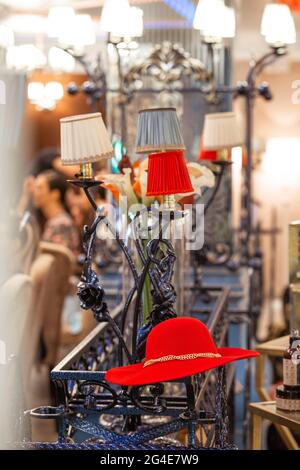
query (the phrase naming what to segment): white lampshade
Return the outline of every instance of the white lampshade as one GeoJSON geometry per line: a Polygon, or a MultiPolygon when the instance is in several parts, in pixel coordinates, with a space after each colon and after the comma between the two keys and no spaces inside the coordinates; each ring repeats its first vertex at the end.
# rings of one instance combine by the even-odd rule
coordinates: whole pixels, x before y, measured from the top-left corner
{"type": "Polygon", "coordinates": [[[106,128],[102,119],[101,113],[93,113],[68,117],[60,119],[61,131],[61,157],[63,165],[69,165],[89,163],[113,157],[113,148],[106,128]]]}
{"type": "Polygon", "coordinates": [[[228,7],[224,4],[224,0],[199,0],[198,6],[197,6],[193,22],[193,27],[200,30],[200,32],[207,40],[214,41],[224,38],[231,38],[235,36],[236,23],[235,18],[235,12],[233,8],[228,7]]]}
{"type": "Polygon", "coordinates": [[[74,9],[72,7],[64,6],[57,6],[50,8],[48,15],[47,24],[47,33],[49,37],[54,38],[59,38],[70,25],[74,19],[75,15],[74,9]]]}
{"type": "Polygon", "coordinates": [[[65,72],[73,72],[75,68],[75,59],[70,54],[58,47],[53,46],[49,49],[48,56],[48,63],[51,68],[52,69],[56,71],[65,72]]]}
{"type": "Polygon", "coordinates": [[[86,14],[78,14],[73,17],[68,24],[61,33],[58,39],[59,43],[64,45],[78,47],[82,47],[92,45],[96,43],[96,36],[94,24],[90,15],[86,14]]]}
{"type": "MultiPolygon", "coordinates": [[[[100,21],[100,26],[101,30],[110,33],[116,33],[117,36],[119,31],[123,31],[124,27],[124,18],[126,18],[127,12],[130,7],[128,0],[105,0],[102,10],[100,21]]],[[[119,35],[122,36],[122,34],[119,35]]]]}
{"type": "Polygon", "coordinates": [[[216,12],[225,5],[223,0],[199,0],[195,13],[193,21],[193,25],[194,29],[202,30],[206,27],[207,19],[210,23],[214,15],[216,20],[216,12]]]}
{"type": "Polygon", "coordinates": [[[19,70],[25,70],[30,71],[39,68],[43,67],[47,61],[46,57],[42,51],[38,48],[32,44],[23,44],[23,45],[8,47],[7,52],[6,59],[7,67],[19,70]]]}
{"type": "Polygon", "coordinates": [[[236,21],[235,12],[234,8],[225,6],[224,10],[223,11],[223,21],[224,22],[220,21],[220,25],[221,37],[224,38],[232,38],[235,36],[236,28],[236,21]]]}
{"type": "Polygon", "coordinates": [[[283,4],[269,4],[265,6],[262,18],[261,27],[261,33],[265,38],[266,42],[272,45],[277,46],[292,44],[296,42],[296,32],[294,20],[290,10],[288,6],[283,4]]]}
{"type": "Polygon", "coordinates": [[[127,37],[141,37],[143,34],[143,11],[141,8],[135,7],[130,7],[128,11],[128,15],[125,22],[124,27],[125,27],[122,36],[127,37]]]}
{"type": "Polygon", "coordinates": [[[3,25],[0,25],[0,47],[9,48],[7,47],[13,46],[15,41],[14,34],[13,30],[7,26],[3,25]]]}
{"type": "Polygon", "coordinates": [[[175,108],[156,108],[152,109],[147,109],[139,111],[136,144],[136,153],[147,153],[171,150],[184,150],[185,146],[181,132],[180,125],[175,108]]]}
{"type": "Polygon", "coordinates": [[[237,120],[236,114],[233,112],[226,112],[222,113],[218,113],[206,114],[205,119],[203,133],[203,148],[207,150],[216,150],[235,147],[243,144],[243,135],[237,120]]]}

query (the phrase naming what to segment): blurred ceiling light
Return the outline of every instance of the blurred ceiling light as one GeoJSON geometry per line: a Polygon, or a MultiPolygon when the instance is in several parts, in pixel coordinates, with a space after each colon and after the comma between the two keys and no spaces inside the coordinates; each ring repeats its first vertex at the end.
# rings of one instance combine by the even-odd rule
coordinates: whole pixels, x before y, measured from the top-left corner
{"type": "Polygon", "coordinates": [[[49,48],[48,57],[48,63],[51,69],[61,72],[66,72],[70,73],[74,71],[75,67],[75,60],[70,54],[58,47],[53,47],[49,48]]]}
{"type": "Polygon", "coordinates": [[[47,33],[49,37],[54,38],[59,38],[73,21],[75,16],[75,12],[72,7],[64,6],[56,6],[49,9],[48,17],[47,22],[47,33]]]}
{"type": "Polygon", "coordinates": [[[235,37],[236,27],[236,21],[235,12],[234,8],[225,6],[225,8],[223,11],[224,16],[223,18],[223,22],[220,21],[221,36],[224,38],[231,38],[235,37]],[[221,28],[221,24],[222,22],[222,26],[221,28]]]}
{"type": "Polygon", "coordinates": [[[130,7],[128,0],[106,0],[104,4],[101,16],[100,25],[101,30],[112,34],[112,36],[119,37],[127,37],[131,38],[136,37],[141,37],[143,34],[143,9],[136,7],[130,7]],[[115,14],[117,10],[118,15],[115,14]]]}
{"type": "Polygon", "coordinates": [[[31,102],[35,103],[42,99],[44,95],[44,84],[41,82],[31,82],[28,84],[27,93],[28,98],[31,102]]]}
{"type": "Polygon", "coordinates": [[[7,67],[13,69],[31,71],[35,69],[44,67],[47,61],[46,57],[42,51],[38,48],[32,44],[25,44],[17,46],[12,46],[7,49],[6,60],[7,67]]]}
{"type": "Polygon", "coordinates": [[[105,2],[102,9],[100,21],[100,27],[102,31],[109,33],[115,32],[122,31],[124,27],[124,19],[130,7],[128,0],[105,0],[105,2]]]}
{"type": "Polygon", "coordinates": [[[209,14],[210,16],[214,8],[218,8],[218,4],[223,2],[223,0],[199,0],[195,13],[193,21],[193,25],[194,29],[198,29],[201,30],[205,27],[206,21],[206,15],[209,14]]]}
{"type": "Polygon", "coordinates": [[[7,48],[14,45],[14,33],[12,29],[4,25],[0,25],[0,47],[7,48]]]}
{"type": "Polygon", "coordinates": [[[290,10],[288,6],[283,4],[277,4],[267,4],[264,9],[261,24],[261,33],[265,38],[266,42],[275,47],[280,47],[288,44],[292,44],[296,42],[296,32],[294,20],[290,10]]]}
{"type": "Polygon", "coordinates": [[[25,0],[1,0],[1,3],[7,5],[12,8],[18,9],[22,9],[26,10],[31,9],[43,7],[45,3],[45,0],[26,0],[26,2],[23,1],[25,0]]]}
{"type": "Polygon", "coordinates": [[[143,11],[141,8],[135,7],[130,7],[125,22],[125,32],[124,36],[127,37],[142,37],[143,33],[143,11]]]}
{"type": "Polygon", "coordinates": [[[199,0],[199,2],[194,16],[193,27],[200,30],[201,35],[204,36],[206,42],[218,42],[226,38],[233,38],[235,35],[236,26],[235,13],[234,9],[225,5],[223,0],[199,0]]]}
{"type": "Polygon", "coordinates": [[[298,185],[299,180],[300,166],[300,162],[298,157],[300,153],[300,138],[272,138],[267,141],[266,147],[266,151],[263,157],[262,164],[262,170],[271,175],[278,178],[280,181],[284,178],[285,180],[293,178],[298,185]]]}
{"type": "Polygon", "coordinates": [[[41,100],[36,103],[36,106],[39,111],[50,111],[54,110],[56,106],[56,102],[53,100],[52,100],[46,96],[44,96],[41,100]]]}
{"type": "Polygon", "coordinates": [[[21,14],[12,14],[5,19],[3,23],[6,26],[12,29],[14,33],[35,35],[33,34],[44,34],[47,26],[47,19],[41,15],[21,14]]]}
{"type": "Polygon", "coordinates": [[[96,43],[96,38],[95,27],[92,19],[90,15],[86,14],[80,14],[74,16],[64,28],[64,29],[58,38],[59,43],[64,45],[76,47],[81,47],[88,46],[92,45],[96,43]]]}
{"type": "Polygon", "coordinates": [[[31,82],[28,84],[27,95],[30,102],[36,105],[37,109],[42,110],[53,110],[55,107],[58,101],[62,99],[64,95],[64,90],[62,84],[58,82],[53,81],[46,84],[44,84],[41,82],[31,82]]]}
{"type": "Polygon", "coordinates": [[[118,37],[125,38],[129,44],[131,40],[131,38],[142,37],[143,33],[143,10],[139,8],[135,7],[129,7],[124,14],[124,20],[121,25],[119,25],[118,29],[114,28],[111,32],[113,37],[118,37]]]}
{"type": "Polygon", "coordinates": [[[52,82],[48,82],[45,86],[45,96],[55,101],[58,101],[62,99],[64,95],[64,91],[63,87],[61,83],[54,81],[50,81],[52,82]]]}

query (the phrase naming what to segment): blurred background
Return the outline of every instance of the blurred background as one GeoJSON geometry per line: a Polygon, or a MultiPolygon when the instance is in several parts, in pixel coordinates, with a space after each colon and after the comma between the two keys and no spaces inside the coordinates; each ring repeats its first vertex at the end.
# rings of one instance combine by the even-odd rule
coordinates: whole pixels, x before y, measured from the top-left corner
{"type": "MultiPolygon", "coordinates": [[[[11,364],[7,388],[7,371],[1,375],[1,406],[8,411],[1,422],[3,441],[21,439],[24,424],[14,419],[19,410],[51,402],[53,398],[48,372],[96,326],[91,314],[81,311],[76,295],[76,286],[82,267],[81,246],[83,226],[90,221],[93,215],[82,193],[65,183],[79,168],[61,167],[59,118],[67,116],[101,111],[112,139],[115,153],[111,169],[101,163],[96,169],[98,175],[117,171],[122,155],[128,154],[132,163],[138,158],[134,151],[137,113],[140,108],[160,106],[175,106],[180,117],[187,150],[185,159],[196,162],[201,156],[201,140],[205,113],[235,109],[242,127],[246,124],[244,99],[234,99],[234,93],[225,95],[222,101],[207,100],[202,93],[180,91],[193,85],[197,87],[195,70],[202,75],[202,86],[233,86],[246,79],[249,65],[274,46],[259,32],[266,0],[233,0],[225,3],[234,9],[236,22],[234,31],[222,33],[222,18],[215,13],[207,19],[207,28],[213,21],[213,33],[200,31],[193,26],[197,0],[137,0],[129,2],[136,10],[132,18],[124,21],[115,4],[108,19],[113,25],[110,30],[102,17],[104,0],[26,0],[0,0],[0,61],[1,237],[1,299],[0,338],[1,364],[11,364]],[[13,364],[22,359],[22,378],[13,364]],[[149,74],[149,60],[154,67],[149,74]],[[186,66],[187,73],[177,72],[186,66]]],[[[261,311],[257,325],[256,338],[263,340],[287,329],[283,298],[288,282],[288,223],[299,217],[300,135],[300,2],[286,2],[292,9],[298,39],[288,46],[288,52],[260,72],[259,84],[269,83],[274,100],[257,98],[254,109],[252,180],[252,203],[254,224],[260,227],[260,247],[264,256],[261,311]]],[[[222,238],[233,243],[243,215],[242,197],[243,193],[242,178],[245,168],[243,150],[236,148],[233,158],[235,163],[230,181],[224,180],[219,199],[215,201],[222,233],[213,233],[216,244],[222,238]],[[229,202],[224,197],[229,187],[232,195],[229,202]]],[[[121,301],[121,261],[113,241],[108,245],[100,241],[96,262],[111,307],[121,301]]],[[[56,426],[39,422],[33,426],[33,438],[40,440],[56,440],[56,426]]],[[[98,203],[105,204],[112,197],[101,187],[94,192],[98,203]]],[[[214,232],[215,214],[212,206],[206,231],[214,232]]],[[[273,32],[279,26],[274,17],[273,32]]]]}

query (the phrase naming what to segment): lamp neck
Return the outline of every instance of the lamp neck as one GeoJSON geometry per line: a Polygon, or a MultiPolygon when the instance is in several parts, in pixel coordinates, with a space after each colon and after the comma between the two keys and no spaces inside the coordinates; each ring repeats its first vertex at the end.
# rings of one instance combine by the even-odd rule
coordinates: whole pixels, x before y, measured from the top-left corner
{"type": "Polygon", "coordinates": [[[218,162],[219,161],[228,161],[229,159],[229,150],[226,148],[225,148],[218,150],[217,155],[218,162]]]}
{"type": "Polygon", "coordinates": [[[90,163],[85,163],[80,165],[80,171],[79,178],[82,179],[92,179],[93,177],[93,171],[92,164],[90,163]]]}
{"type": "Polygon", "coordinates": [[[173,209],[175,209],[176,206],[175,195],[171,194],[173,195],[165,195],[163,199],[163,204],[164,208],[168,210],[173,209]]]}

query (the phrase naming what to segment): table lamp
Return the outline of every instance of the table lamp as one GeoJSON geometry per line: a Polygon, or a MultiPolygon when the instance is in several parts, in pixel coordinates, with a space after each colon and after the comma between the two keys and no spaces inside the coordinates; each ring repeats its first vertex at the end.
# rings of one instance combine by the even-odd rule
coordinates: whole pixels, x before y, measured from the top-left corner
{"type": "Polygon", "coordinates": [[[184,158],[184,150],[185,148],[179,122],[175,108],[156,108],[141,110],[139,113],[136,146],[137,153],[149,153],[147,189],[147,196],[164,196],[164,207],[170,209],[175,208],[175,194],[193,192],[193,188],[191,182],[184,158]]]}
{"type": "Polygon", "coordinates": [[[111,158],[114,152],[108,133],[103,121],[101,113],[93,113],[67,117],[60,119],[61,131],[61,157],[63,165],[80,165],[80,172],[78,176],[78,180],[86,181],[93,180],[93,174],[92,163],[111,158]]]}
{"type": "Polygon", "coordinates": [[[192,185],[184,157],[184,152],[181,150],[176,150],[172,151],[162,152],[151,154],[149,156],[148,161],[147,196],[164,196],[164,208],[173,208],[175,204],[175,194],[191,193],[194,191],[192,185]]]}
{"type": "Polygon", "coordinates": [[[217,151],[216,158],[216,162],[230,162],[230,154],[229,150],[233,147],[240,146],[243,144],[243,136],[237,120],[236,114],[233,112],[224,112],[222,113],[218,113],[206,114],[205,119],[203,133],[203,149],[206,151],[217,151]]]}

